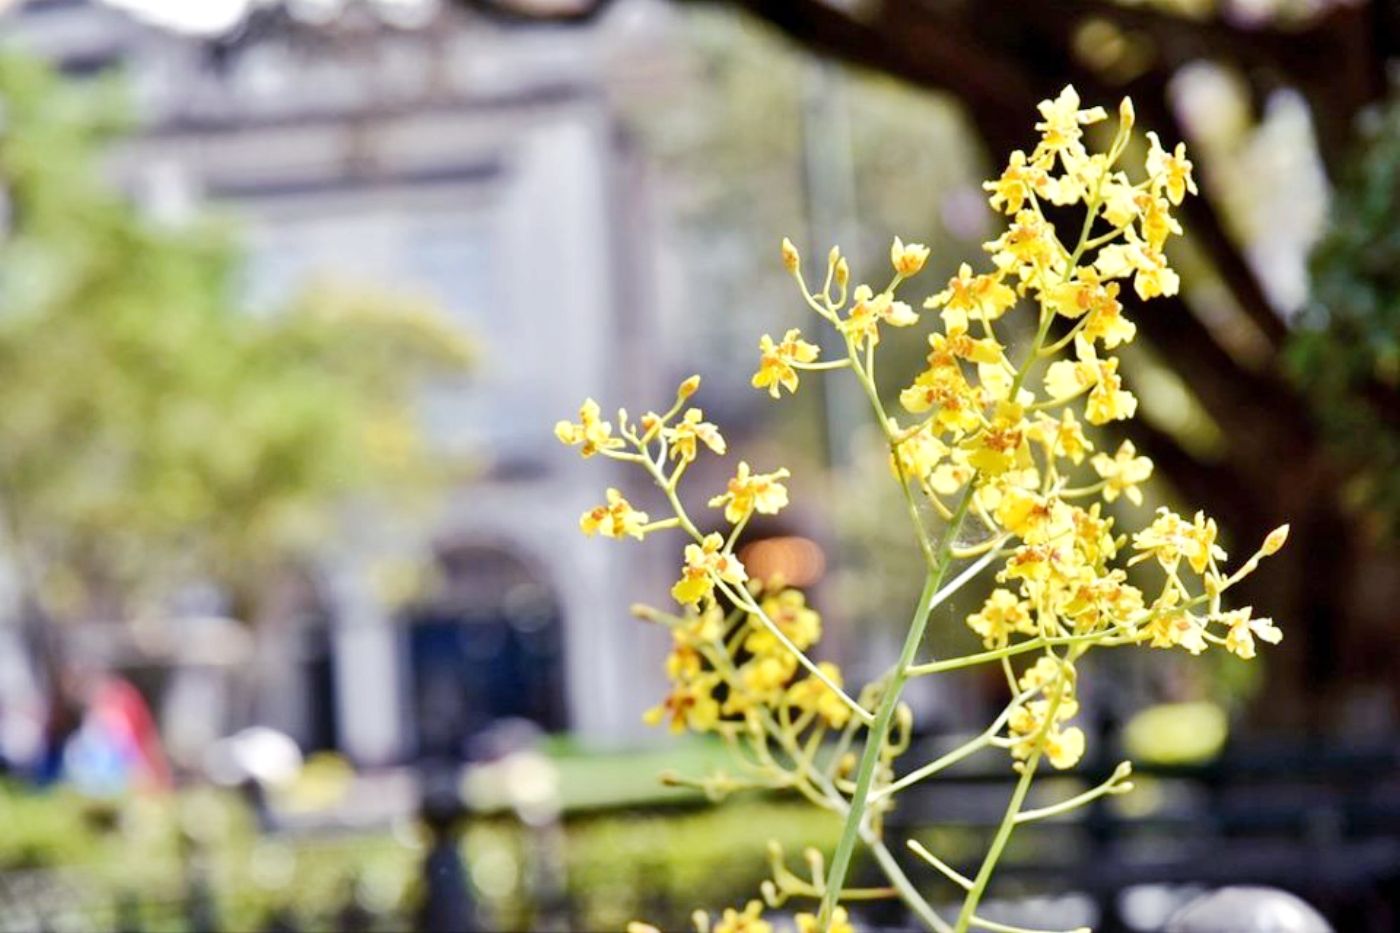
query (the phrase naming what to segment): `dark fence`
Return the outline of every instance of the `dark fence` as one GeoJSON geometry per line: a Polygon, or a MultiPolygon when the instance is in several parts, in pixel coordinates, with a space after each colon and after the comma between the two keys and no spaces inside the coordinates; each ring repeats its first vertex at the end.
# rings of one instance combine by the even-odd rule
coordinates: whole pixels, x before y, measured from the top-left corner
{"type": "MultiPolygon", "coordinates": [[[[1181,767],[1143,765],[1135,768],[1133,794],[1099,799],[1082,810],[1021,826],[998,871],[989,903],[1069,895],[1091,906],[1089,921],[1099,933],[1152,929],[1125,916],[1123,894],[1141,886],[1179,886],[1184,892],[1246,883],[1290,890],[1319,909],[1338,932],[1387,933],[1400,928],[1400,746],[1234,745],[1210,765],[1181,767]]],[[[188,852],[180,875],[158,890],[117,891],[75,871],[51,868],[0,873],[0,931],[140,930],[468,930],[487,925],[477,910],[459,837],[468,815],[448,789],[457,781],[425,781],[420,818],[427,835],[409,904],[376,908],[357,897],[353,868],[337,901],[322,903],[315,915],[261,896],[255,908],[249,902],[256,892],[229,890],[207,874],[199,852],[188,852]]],[[[932,904],[951,905],[958,891],[904,848],[904,839],[917,837],[970,876],[1006,805],[1014,776],[1006,762],[988,754],[983,769],[961,767],[905,790],[886,824],[892,847],[932,904]]],[[[569,880],[539,864],[524,869],[541,883],[531,885],[528,915],[552,929],[582,929],[569,880]]],[[[1067,774],[1045,774],[1028,806],[1047,806],[1107,780],[1118,760],[1107,758],[1067,774]]],[[[860,928],[910,929],[916,926],[901,904],[891,901],[861,906],[860,928]]],[[[317,847],[335,849],[341,864],[356,865],[353,840],[297,831],[297,846],[314,858],[317,847]]],[[[569,822],[636,812],[631,806],[568,814],[569,822]]],[[[647,915],[678,917],[695,904],[657,903],[647,915]]],[[[935,740],[911,750],[905,761],[929,760],[938,754],[935,740]]],[[[874,865],[865,865],[863,883],[881,884],[874,865]]],[[[635,882],[644,891],[649,879],[642,872],[635,882]]]]}
{"type": "MultiPolygon", "coordinates": [[[[1092,899],[1098,933],[1133,930],[1122,914],[1122,893],[1140,885],[1217,886],[1247,884],[1265,885],[1290,891],[1317,907],[1337,930],[1352,933],[1389,933],[1400,928],[1400,747],[1257,743],[1232,746],[1211,764],[1196,766],[1141,765],[1134,768],[1135,791],[1122,797],[1104,797],[1077,811],[1020,826],[994,881],[994,890],[1020,897],[1051,891],[1075,891],[1092,899]]],[[[904,791],[886,827],[912,878],[929,880],[930,898],[948,900],[946,882],[905,850],[902,841],[934,832],[963,845],[968,857],[952,859],[954,867],[971,877],[1010,796],[1012,773],[1003,761],[997,770],[957,769],[904,791]]],[[[1046,806],[1107,781],[1119,759],[1104,758],[1063,778],[1043,772],[1047,780],[1030,806],[1046,806]]],[[[890,904],[873,918],[885,926],[902,927],[910,921],[900,905],[890,904]]],[[[931,760],[939,752],[931,744],[911,750],[905,761],[931,760]]]]}

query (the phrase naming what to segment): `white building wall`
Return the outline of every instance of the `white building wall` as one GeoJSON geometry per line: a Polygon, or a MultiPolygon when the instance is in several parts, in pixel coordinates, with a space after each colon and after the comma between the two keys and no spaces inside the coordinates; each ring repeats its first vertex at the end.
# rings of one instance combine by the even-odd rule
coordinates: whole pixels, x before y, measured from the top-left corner
{"type": "MultiPolygon", "coordinates": [[[[482,344],[483,358],[460,395],[439,393],[425,402],[425,414],[442,444],[529,466],[520,476],[502,468],[456,492],[441,522],[401,541],[406,552],[422,554],[429,539],[484,537],[518,549],[544,571],[563,612],[570,725],[584,738],[616,742],[641,735],[640,712],[662,695],[666,635],[629,617],[633,600],[664,599],[674,556],[629,542],[587,541],[577,533],[576,516],[626,479],[599,457],[584,464],[551,437],[554,421],[573,415],[584,396],[639,409],[663,404],[673,387],[661,384],[662,360],[649,333],[652,238],[635,226],[642,179],[621,169],[598,43],[586,35],[462,30],[426,43],[399,33],[363,62],[306,61],[273,44],[242,49],[226,73],[203,71],[196,43],[125,25],[115,44],[130,66],[147,127],[112,160],[113,174],[172,218],[203,198],[243,219],[257,267],[249,281],[264,305],[307,271],[345,272],[347,278],[433,292],[482,344]],[[461,238],[463,258],[472,255],[470,228],[484,231],[486,257],[481,289],[444,284],[458,256],[445,248],[425,267],[439,235],[461,238]],[[444,56],[430,64],[418,58],[434,48],[444,56]]],[[[337,712],[345,751],[366,764],[393,760],[406,750],[406,673],[400,634],[369,584],[370,565],[384,544],[375,528],[365,528],[365,541],[334,541],[327,558],[335,621],[337,712]]],[[[293,722],[299,716],[289,688],[267,692],[268,716],[293,722]]],[[[56,56],[75,47],[50,20],[42,46],[56,56]]],[[[80,41],[101,46],[100,36],[89,27],[80,41]]]]}
{"type": "MultiPolygon", "coordinates": [[[[389,178],[443,167],[444,163],[495,164],[499,173],[488,182],[277,193],[287,180],[328,175],[342,167],[346,142],[335,126],[295,126],[237,140],[184,139],[170,148],[193,156],[207,190],[248,189],[231,207],[245,220],[254,252],[265,257],[252,285],[264,303],[312,273],[427,290],[481,345],[482,355],[462,392],[432,393],[427,410],[437,441],[454,453],[476,449],[486,457],[535,465],[530,478],[512,478],[508,468],[458,491],[438,526],[421,529],[425,537],[490,540],[517,549],[546,571],[563,614],[569,724],[583,738],[598,741],[624,741],[642,735],[641,712],[663,694],[659,660],[666,649],[665,636],[630,617],[627,606],[644,595],[658,561],[627,542],[587,541],[577,534],[575,517],[624,480],[607,460],[582,463],[551,436],[555,420],[573,415],[584,396],[637,406],[665,398],[644,335],[621,331],[618,272],[639,261],[618,231],[610,118],[599,97],[532,108],[511,127],[497,114],[405,115],[356,140],[389,178]],[[412,274],[416,256],[405,248],[424,229],[458,230],[471,222],[489,236],[486,283],[464,290],[412,274]],[[263,153],[248,173],[248,152],[263,153]]],[[[391,760],[404,752],[407,687],[401,640],[387,611],[361,581],[337,585],[334,645],[342,745],[360,762],[391,760]]],[[[367,574],[375,542],[366,541],[350,572],[367,574]]]]}

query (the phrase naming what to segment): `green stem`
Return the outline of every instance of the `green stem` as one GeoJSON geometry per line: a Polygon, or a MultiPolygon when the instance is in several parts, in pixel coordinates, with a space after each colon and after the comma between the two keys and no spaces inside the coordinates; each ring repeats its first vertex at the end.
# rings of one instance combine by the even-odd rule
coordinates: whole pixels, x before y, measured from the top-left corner
{"type": "Polygon", "coordinates": [[[744,608],[759,621],[776,640],[812,675],[836,695],[862,723],[870,723],[873,717],[860,703],[835,682],[804,652],[789,638],[742,586],[731,587],[721,580],[716,579],[716,586],[731,602],[744,608]]]}
{"type": "Polygon", "coordinates": [[[1016,818],[1027,794],[1044,747],[1043,737],[1035,746],[1023,769],[1000,826],[967,896],[955,926],[956,933],[965,933],[970,925],[972,916],[985,891],[995,867],[1016,823],[1016,818]]]}
{"type": "MultiPolygon", "coordinates": [[[[939,557],[931,544],[907,477],[898,454],[899,438],[890,426],[890,420],[879,397],[878,389],[869,370],[859,364],[855,347],[851,339],[847,337],[847,352],[853,371],[867,396],[876,419],[887,439],[908,513],[917,535],[919,545],[930,574],[943,572],[939,569],[939,557]]],[[[945,540],[951,546],[952,536],[945,540]]]]}
{"type": "Polygon", "coordinates": [[[974,493],[970,484],[944,535],[934,567],[929,573],[913,616],[899,660],[891,675],[868,733],[857,775],[856,785],[839,842],[832,859],[818,920],[818,928],[825,931],[829,928],[838,893],[844,884],[869,800],[873,780],[910,667],[921,643],[933,600],[951,561],[951,548],[969,508],[974,493]]]}
{"type": "Polygon", "coordinates": [[[1102,630],[1078,635],[1045,637],[1039,636],[1004,647],[941,661],[912,665],[909,670],[910,676],[921,676],[966,668],[1033,651],[1049,646],[1055,646],[1094,642],[1101,642],[1105,635],[1102,630]]]}
{"type": "Polygon", "coordinates": [[[905,874],[892,854],[881,840],[875,839],[870,841],[870,847],[876,859],[906,904],[929,928],[939,933],[951,933],[952,927],[934,912],[932,908],[905,874]]]}
{"type": "Polygon", "coordinates": [[[1126,779],[1131,772],[1130,766],[1124,761],[1109,779],[1089,790],[1056,804],[1032,810],[1020,812],[1015,819],[1018,824],[1044,819],[1074,810],[1103,796],[1122,792],[1127,789],[1131,788],[1131,784],[1125,784],[1126,779]]]}
{"type": "MultiPolygon", "coordinates": [[[[1054,727],[1056,714],[1065,693],[1064,685],[1058,684],[1045,712],[1045,720],[1037,734],[1030,754],[1021,769],[1021,774],[998,829],[964,902],[955,926],[955,933],[966,933],[973,919],[977,907],[989,883],[997,864],[1015,826],[1044,750],[1050,731],[1054,727]]],[[[1079,652],[1072,648],[1070,652],[1071,661],[1079,652]]]]}
{"type": "MultiPolygon", "coordinates": [[[[869,729],[847,817],[831,865],[818,919],[818,929],[828,930],[862,826],[881,752],[887,741],[893,716],[923,635],[932,606],[952,558],[953,543],[959,533],[975,494],[975,483],[970,481],[937,549],[933,551],[898,456],[899,437],[890,425],[873,379],[873,354],[868,353],[866,365],[862,367],[850,337],[846,345],[853,372],[861,383],[891,447],[898,477],[929,570],[900,655],[869,729]]],[[[958,921],[957,933],[964,933],[1010,834],[1044,747],[1047,732],[1043,730],[1023,771],[1013,799],[958,921]]],[[[1026,359],[1015,375],[1009,396],[1014,399],[1043,347],[1055,313],[1042,304],[1038,330],[1026,359]]],[[[1087,212],[1075,250],[1069,256],[1065,280],[1069,279],[1086,245],[1100,202],[1102,177],[1086,207],[1087,212]]],[[[1059,698],[1051,702],[1049,728],[1059,698]]]]}
{"type": "Polygon", "coordinates": [[[878,799],[893,795],[914,784],[955,764],[991,744],[1012,714],[1035,693],[1034,689],[1016,694],[994,721],[979,735],[935,760],[916,769],[898,780],[874,793],[871,797],[878,799]]]}
{"type": "Polygon", "coordinates": [[[1037,358],[1039,349],[1043,346],[1051,323],[1054,317],[1054,312],[1042,306],[1037,334],[1034,339],[1032,349],[1025,363],[1018,371],[1013,381],[1008,397],[1014,400],[1029,372],[1032,364],[1037,358]]]}

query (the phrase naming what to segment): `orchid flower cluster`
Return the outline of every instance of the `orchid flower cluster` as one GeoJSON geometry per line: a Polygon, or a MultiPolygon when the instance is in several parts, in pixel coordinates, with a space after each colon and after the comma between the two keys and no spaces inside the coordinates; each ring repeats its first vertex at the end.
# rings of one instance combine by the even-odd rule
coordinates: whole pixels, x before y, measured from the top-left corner
{"type": "Polygon", "coordinates": [[[666,412],[606,420],[593,400],[555,430],[563,443],[641,468],[665,496],[669,514],[655,521],[613,489],[579,521],[584,534],[621,538],[676,531],[686,541],[672,609],[636,608],[638,616],[669,628],[674,644],[666,663],[672,691],[647,717],[674,730],[719,734],[736,752],[737,773],[668,780],[698,787],[716,799],[743,788],[790,789],[844,824],[832,857],[808,850],[806,877],[790,870],[780,850],[770,851],[773,871],[757,900],[715,918],[696,912],[699,933],[771,933],[763,912],[796,901],[813,907],[794,916],[798,931],[850,931],[847,903],[899,896],[931,930],[1018,930],[983,918],[976,911],[1013,829],[1131,789],[1126,761],[1100,786],[1038,810],[1024,807],[1039,768],[1071,769],[1085,752],[1086,736],[1077,724],[1078,663],[1091,649],[1136,645],[1200,653],[1214,647],[1247,658],[1282,635],[1270,620],[1221,605],[1226,592],[1285,543],[1287,525],[1271,533],[1252,556],[1231,571],[1212,518],[1163,509],[1139,531],[1119,534],[1104,507],[1121,499],[1138,507],[1154,465],[1126,440],[1110,451],[1093,429],[1133,417],[1137,402],[1122,382],[1115,350],[1136,336],[1123,304],[1127,285],[1140,301],[1177,293],[1179,283],[1162,250],[1181,230],[1171,211],[1197,188],[1182,144],[1169,151],[1148,132],[1145,163],[1136,179],[1120,164],[1132,140],[1133,107],[1122,100],[1116,134],[1105,152],[1089,151],[1083,128],[1109,119],[1102,107],[1083,108],[1073,87],[1040,104],[1039,140],[1032,152],[1014,151],[1000,177],[986,184],[991,206],[1008,217],[1004,233],[985,245],[991,268],[977,274],[966,264],[917,310],[899,296],[929,258],[926,246],[893,240],[891,279],[882,287],[853,284],[847,259],[832,248],[820,290],[808,287],[798,250],[785,239],[780,256],[818,324],[838,331],[846,355],[828,360],[794,327],[779,340],[763,335],[754,386],[777,398],[796,391],[804,374],[847,370],[860,384],[889,450],[890,471],[901,489],[927,576],[898,660],[887,673],[855,693],[835,664],[814,659],[823,623],[802,592],[776,580],[751,580],[734,547],[754,514],[775,515],[788,504],[787,469],[759,472],[744,461],[708,504],[722,515],[720,530],[686,512],[677,488],[698,456],[726,454],[725,438],[691,401],[700,379],[686,379],[666,412]],[[1001,749],[1018,775],[1008,806],[974,877],[967,877],[914,841],[908,845],[963,901],[956,919],[937,914],[888,849],[882,822],[900,792],[984,750],[1001,749]],[[910,678],[948,674],[983,665],[1000,666],[1006,679],[1006,705],[981,734],[936,760],[908,767],[897,760],[909,747],[914,718],[901,693],[910,678]],[[984,570],[999,584],[966,622],[984,650],[948,659],[920,658],[931,610],[984,570]],[[876,388],[877,349],[887,328],[929,327],[927,363],[899,394],[900,412],[890,412],[876,388]],[[846,880],[856,845],[864,845],[890,880],[887,888],[848,888],[846,880]],[[1046,204],[1083,213],[1074,241],[1065,241],[1045,212],[1046,204]],[[1006,319],[1025,305],[1035,336],[1013,353],[1006,319]],[[1128,565],[1155,564],[1157,581],[1147,592],[1127,580],[1128,565]]]}

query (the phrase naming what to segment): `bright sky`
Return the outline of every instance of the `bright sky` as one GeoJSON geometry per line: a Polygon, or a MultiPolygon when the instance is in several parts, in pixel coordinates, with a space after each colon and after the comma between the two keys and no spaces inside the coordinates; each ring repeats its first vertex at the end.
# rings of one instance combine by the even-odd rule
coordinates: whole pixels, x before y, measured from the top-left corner
{"type": "MultiPolygon", "coordinates": [[[[270,4],[276,0],[104,0],[110,5],[124,9],[151,22],[180,31],[214,34],[226,31],[237,25],[249,6],[270,4]]],[[[344,0],[293,0],[292,5],[312,17],[318,13],[327,14],[343,4],[344,0]]],[[[410,7],[420,5],[425,0],[374,0],[383,7],[406,6],[410,7]]],[[[0,7],[4,6],[4,0],[0,0],[0,7]]]]}
{"type": "Polygon", "coordinates": [[[106,0],[110,5],[125,9],[134,14],[155,23],[183,31],[206,33],[218,33],[231,28],[239,22],[251,0],[106,0]]]}

